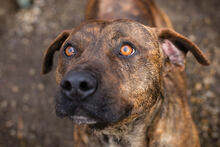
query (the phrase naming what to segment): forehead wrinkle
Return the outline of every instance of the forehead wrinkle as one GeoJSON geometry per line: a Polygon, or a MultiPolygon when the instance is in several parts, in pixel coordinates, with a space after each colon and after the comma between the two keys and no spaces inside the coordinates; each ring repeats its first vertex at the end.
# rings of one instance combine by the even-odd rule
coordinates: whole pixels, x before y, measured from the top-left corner
{"type": "Polygon", "coordinates": [[[87,31],[84,30],[82,31],[77,32],[73,35],[72,40],[77,40],[83,42],[84,42],[86,38],[87,41],[94,40],[95,40],[96,36],[95,37],[94,33],[87,31]]]}
{"type": "Polygon", "coordinates": [[[101,28],[99,24],[85,24],[85,26],[83,26],[79,29],[78,30],[77,32],[73,33],[72,41],[75,41],[76,44],[85,49],[86,48],[87,48],[90,43],[91,46],[91,42],[94,46],[99,39],[100,34],[101,30],[101,28]]]}
{"type": "Polygon", "coordinates": [[[113,35],[111,39],[117,41],[120,37],[124,37],[125,35],[119,30],[117,30],[117,31],[113,33],[113,35]]]}

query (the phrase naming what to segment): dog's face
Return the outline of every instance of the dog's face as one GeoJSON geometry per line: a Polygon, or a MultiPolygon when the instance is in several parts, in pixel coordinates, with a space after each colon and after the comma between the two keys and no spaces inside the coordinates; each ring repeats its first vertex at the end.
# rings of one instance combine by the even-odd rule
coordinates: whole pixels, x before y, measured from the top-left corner
{"type": "MultiPolygon", "coordinates": [[[[46,73],[51,69],[53,55],[56,50],[59,50],[59,57],[56,72],[56,80],[58,84],[56,99],[56,109],[57,115],[62,117],[67,116],[71,118],[74,122],[81,124],[86,124],[97,127],[108,124],[113,125],[120,122],[124,123],[133,121],[142,116],[151,114],[145,114],[154,106],[160,94],[162,75],[165,60],[169,57],[169,62],[176,67],[183,67],[186,52],[191,49],[187,48],[190,43],[182,39],[179,43],[177,38],[179,34],[165,33],[153,28],[147,27],[133,21],[125,20],[118,20],[111,22],[97,21],[86,23],[71,31],[64,31],[51,45],[45,53],[43,72],[46,73]],[[177,46],[184,49],[178,49],[177,46]]],[[[203,55],[195,51],[195,54],[199,54],[197,58],[201,62],[205,62],[203,55]]]]}

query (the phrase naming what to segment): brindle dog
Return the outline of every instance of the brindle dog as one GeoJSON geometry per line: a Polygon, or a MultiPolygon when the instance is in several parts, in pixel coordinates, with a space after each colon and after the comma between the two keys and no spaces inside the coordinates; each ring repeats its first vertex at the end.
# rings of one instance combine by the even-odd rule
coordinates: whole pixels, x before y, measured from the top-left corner
{"type": "Polygon", "coordinates": [[[186,55],[188,51],[192,53],[199,63],[206,65],[210,64],[208,60],[197,46],[185,37],[171,29],[171,24],[167,16],[158,9],[152,0],[108,0],[90,0],[87,7],[86,16],[87,19],[108,19],[88,21],[73,29],[64,31],[54,40],[46,51],[44,57],[42,73],[44,74],[50,71],[52,67],[53,56],[56,51],[59,51],[58,64],[56,70],[56,80],[58,84],[56,99],[56,112],[58,116],[71,118],[74,123],[74,145],[80,147],[89,146],[93,147],[110,146],[140,147],[147,146],[191,147],[196,146],[200,146],[197,131],[192,119],[186,96],[186,87],[184,67],[186,55]]]}

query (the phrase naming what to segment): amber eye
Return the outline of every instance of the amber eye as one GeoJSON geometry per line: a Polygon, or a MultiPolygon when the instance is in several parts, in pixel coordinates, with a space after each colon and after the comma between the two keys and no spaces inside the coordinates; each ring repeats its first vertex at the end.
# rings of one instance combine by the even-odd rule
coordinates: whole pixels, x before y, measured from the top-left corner
{"type": "Polygon", "coordinates": [[[65,50],[64,52],[66,56],[70,57],[74,55],[75,54],[75,50],[72,46],[68,46],[65,50]]]}
{"type": "Polygon", "coordinates": [[[120,54],[124,56],[131,56],[133,53],[134,55],[135,49],[129,45],[122,45],[120,49],[120,54]]]}

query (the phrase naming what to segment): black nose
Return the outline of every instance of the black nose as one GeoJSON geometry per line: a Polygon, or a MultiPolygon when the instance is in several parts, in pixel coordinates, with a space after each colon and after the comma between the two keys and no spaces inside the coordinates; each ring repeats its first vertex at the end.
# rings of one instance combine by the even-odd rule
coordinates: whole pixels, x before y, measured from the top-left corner
{"type": "Polygon", "coordinates": [[[97,86],[97,82],[96,78],[89,73],[87,72],[76,72],[72,71],[67,74],[61,82],[60,85],[62,89],[62,91],[66,94],[68,98],[73,99],[78,98],[76,99],[82,100],[86,99],[89,96],[93,94],[96,90],[97,86]]]}

